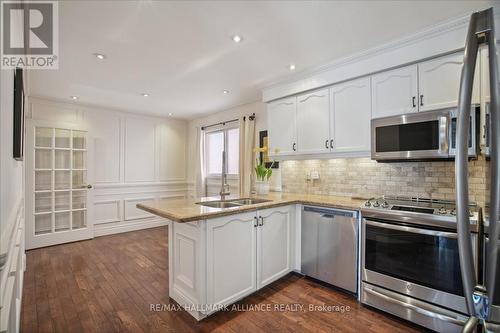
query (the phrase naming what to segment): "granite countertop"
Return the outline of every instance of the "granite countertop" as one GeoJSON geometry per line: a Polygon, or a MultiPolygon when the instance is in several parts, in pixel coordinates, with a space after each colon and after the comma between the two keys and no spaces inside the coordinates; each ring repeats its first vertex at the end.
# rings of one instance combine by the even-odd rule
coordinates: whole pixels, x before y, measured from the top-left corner
{"type": "MultiPolygon", "coordinates": [[[[367,199],[361,198],[355,198],[339,196],[319,195],[292,193],[272,192],[264,196],[249,196],[252,198],[265,199],[271,201],[262,203],[228,208],[214,208],[203,206],[196,203],[200,202],[204,202],[220,200],[220,197],[189,198],[185,199],[172,199],[164,200],[151,204],[137,204],[137,208],[141,209],[156,215],[178,222],[188,222],[213,218],[262,209],[292,204],[303,204],[335,208],[354,210],[358,210],[362,204],[367,199]]],[[[228,196],[225,200],[239,199],[239,196],[228,196]]]]}

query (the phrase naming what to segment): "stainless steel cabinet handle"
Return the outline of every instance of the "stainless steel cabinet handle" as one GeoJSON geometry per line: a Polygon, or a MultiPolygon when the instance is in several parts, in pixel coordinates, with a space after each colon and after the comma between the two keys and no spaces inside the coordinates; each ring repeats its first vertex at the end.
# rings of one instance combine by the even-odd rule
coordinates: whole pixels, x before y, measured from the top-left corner
{"type": "Polygon", "coordinates": [[[292,147],[293,151],[296,151],[296,143],[293,143],[292,147]]]}
{"type": "Polygon", "coordinates": [[[256,227],[260,224],[258,222],[258,217],[256,216],[254,216],[254,227],[256,227]]]}
{"type": "Polygon", "coordinates": [[[332,138],[330,141],[330,148],[334,149],[333,148],[333,144],[334,140],[332,138]]]}
{"type": "Polygon", "coordinates": [[[413,96],[412,99],[412,107],[415,108],[416,106],[416,102],[415,104],[416,100],[416,96],[413,96]]]}
{"type": "Polygon", "coordinates": [[[329,148],[328,145],[329,140],[326,140],[325,143],[325,148],[328,149],[329,148]]]}
{"type": "Polygon", "coordinates": [[[423,106],[424,105],[423,102],[424,95],[422,93],[420,96],[420,106],[423,106]]]}
{"type": "Polygon", "coordinates": [[[462,326],[466,321],[433,312],[429,310],[418,307],[412,304],[409,304],[399,300],[393,298],[371,289],[364,288],[364,292],[366,292],[375,296],[383,299],[386,301],[408,309],[412,310],[428,317],[434,318],[451,323],[462,326]]]}
{"type": "Polygon", "coordinates": [[[264,222],[264,218],[261,216],[259,216],[260,222],[258,225],[261,226],[263,226],[264,222]]]}

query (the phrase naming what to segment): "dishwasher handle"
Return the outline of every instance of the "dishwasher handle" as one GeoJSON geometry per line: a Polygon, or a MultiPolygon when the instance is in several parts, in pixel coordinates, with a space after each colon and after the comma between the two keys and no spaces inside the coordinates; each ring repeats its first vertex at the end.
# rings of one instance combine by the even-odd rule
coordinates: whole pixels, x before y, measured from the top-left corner
{"type": "Polygon", "coordinates": [[[338,216],[350,218],[357,218],[358,216],[358,211],[354,211],[338,209],[333,209],[320,207],[308,206],[304,206],[303,211],[306,212],[318,213],[321,214],[321,217],[330,218],[334,218],[338,216]]]}

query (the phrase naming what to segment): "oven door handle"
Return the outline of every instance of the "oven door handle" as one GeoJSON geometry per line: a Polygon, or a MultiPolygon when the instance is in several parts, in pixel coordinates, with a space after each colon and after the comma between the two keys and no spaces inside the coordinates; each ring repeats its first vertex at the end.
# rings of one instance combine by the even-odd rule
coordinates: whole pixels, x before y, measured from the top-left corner
{"type": "Polygon", "coordinates": [[[451,238],[456,239],[458,234],[452,232],[438,231],[433,230],[416,228],[407,226],[403,226],[377,222],[365,219],[367,225],[375,226],[377,227],[407,232],[427,235],[441,237],[451,238]]]}
{"type": "Polygon", "coordinates": [[[366,292],[375,296],[381,298],[386,301],[408,309],[412,310],[425,316],[438,319],[447,322],[462,326],[465,324],[465,320],[462,320],[428,310],[393,298],[372,289],[364,288],[364,292],[366,292]]]}

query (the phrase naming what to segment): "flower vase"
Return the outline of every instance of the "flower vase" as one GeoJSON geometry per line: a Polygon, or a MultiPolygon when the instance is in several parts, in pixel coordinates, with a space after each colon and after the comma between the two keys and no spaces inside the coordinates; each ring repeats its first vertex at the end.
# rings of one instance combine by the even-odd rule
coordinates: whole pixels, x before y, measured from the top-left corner
{"type": "Polygon", "coordinates": [[[256,194],[259,195],[267,195],[269,192],[269,181],[257,180],[255,186],[256,184],[256,194]]]}

